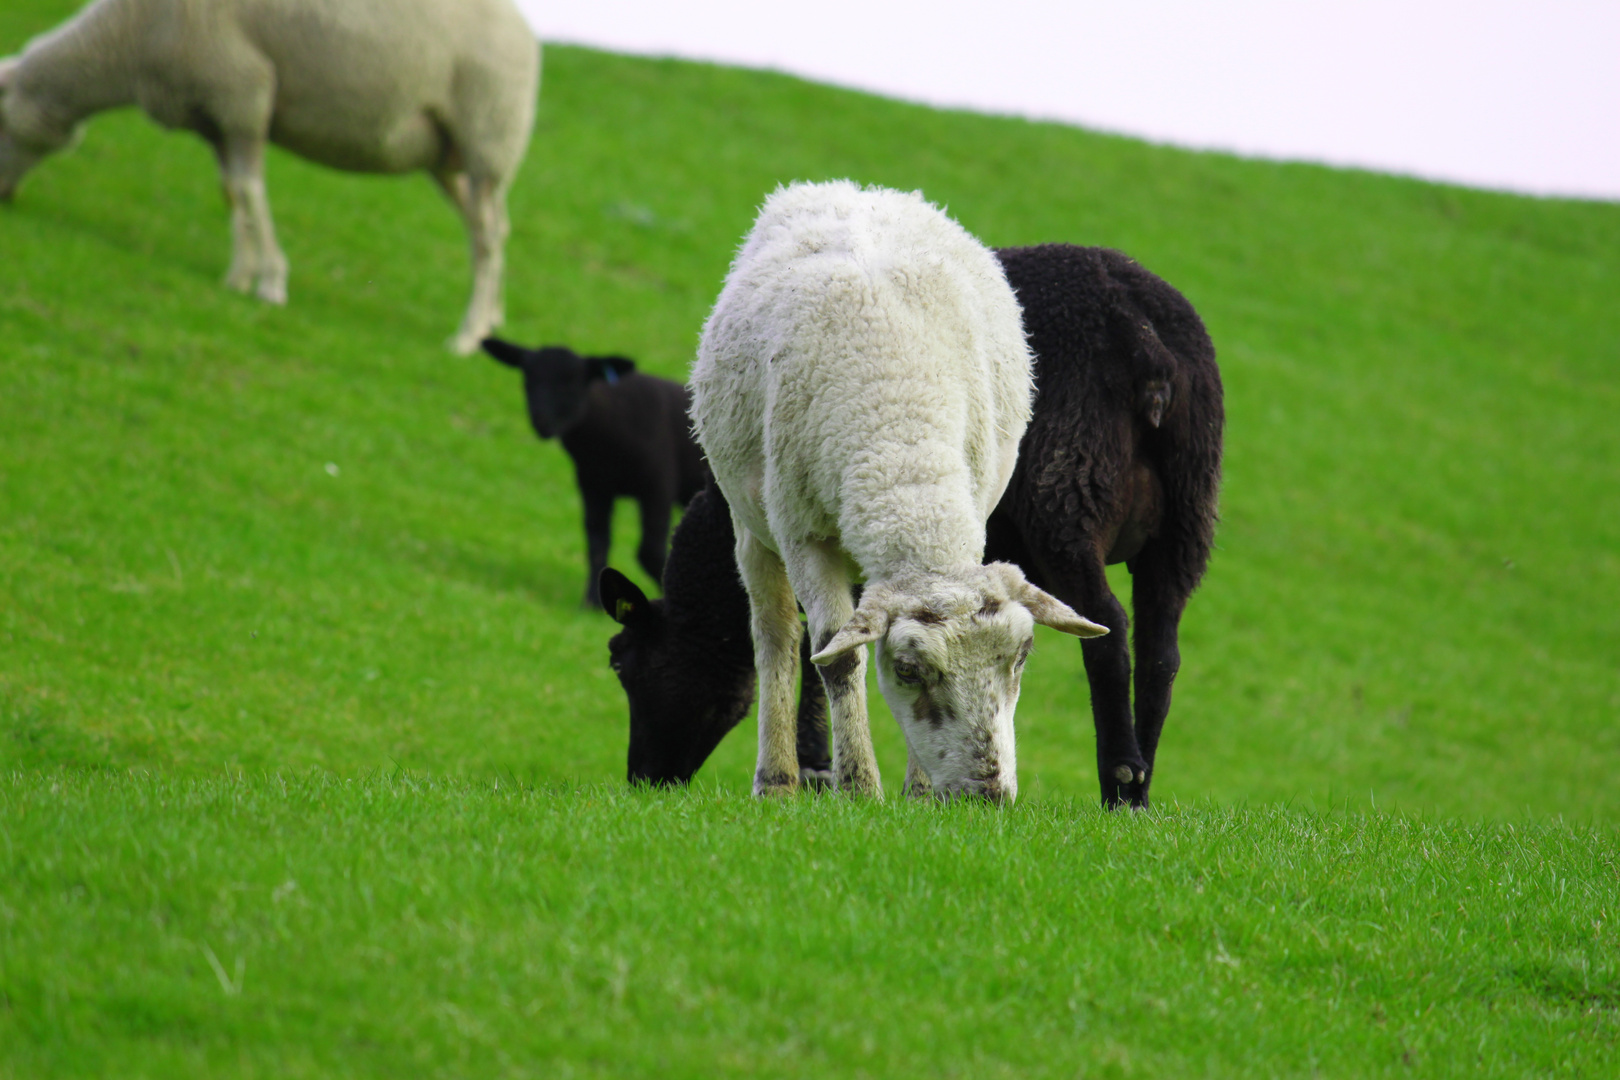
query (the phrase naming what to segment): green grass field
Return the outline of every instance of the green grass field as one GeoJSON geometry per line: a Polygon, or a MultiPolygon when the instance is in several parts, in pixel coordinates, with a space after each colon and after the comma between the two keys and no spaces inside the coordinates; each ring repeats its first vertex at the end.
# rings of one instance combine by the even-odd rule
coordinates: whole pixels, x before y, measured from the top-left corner
{"type": "MultiPolygon", "coordinates": [[[[513,372],[441,350],[464,304],[468,262],[458,221],[425,178],[350,177],[273,154],[269,191],[292,270],[290,306],[275,310],[223,290],[229,229],[209,150],[127,111],[97,118],[80,147],[41,166],[0,215],[0,1077],[91,1075],[1613,1075],[1620,1070],[1620,783],[1620,206],[1488,194],[1375,175],[1194,154],[1047,124],[928,110],[769,74],[549,48],[536,137],[513,197],[507,335],[635,356],[647,370],[680,378],[733,250],[763,195],[781,181],[845,176],[925,192],[992,245],[1059,240],[1120,247],[1181,288],[1206,317],[1227,383],[1228,451],[1218,552],[1183,625],[1183,666],[1146,819],[1098,812],[1089,708],[1078,647],[1043,635],[1018,710],[1022,800],[1012,809],[750,803],[751,724],[726,740],[690,794],[622,793],[625,705],[606,662],[607,618],[579,611],[584,541],[567,457],[530,434],[513,372]]],[[[0,9],[0,56],[72,12],[74,0],[18,0],[0,9]]],[[[898,730],[876,704],[874,737],[892,791],[904,767],[898,730]]],[[[631,571],[634,516],[624,507],[613,562],[631,571]]]]}

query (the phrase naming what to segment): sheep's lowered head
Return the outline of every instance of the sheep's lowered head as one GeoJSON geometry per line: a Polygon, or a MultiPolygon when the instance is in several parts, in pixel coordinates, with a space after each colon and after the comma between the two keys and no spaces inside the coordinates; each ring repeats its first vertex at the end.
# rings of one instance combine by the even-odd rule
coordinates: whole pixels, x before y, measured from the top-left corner
{"type": "Polygon", "coordinates": [[[1015,799],[1017,790],[1014,716],[1023,668],[1032,646],[1036,622],[1079,637],[1095,637],[1109,632],[1027,581],[1019,568],[1006,562],[867,585],[855,614],[812,660],[821,666],[839,662],[867,642],[876,642],[879,685],[906,738],[911,754],[926,772],[938,796],[975,795],[999,801],[1015,799]]]}
{"type": "Polygon", "coordinates": [[[11,202],[22,177],[44,158],[73,144],[82,130],[82,125],[66,120],[35,95],[25,94],[18,85],[22,56],[0,57],[0,202],[11,202]]]}
{"type": "Polygon", "coordinates": [[[482,347],[493,358],[523,372],[526,398],[531,422],[537,434],[544,439],[560,436],[579,423],[585,416],[591,384],[600,380],[611,384],[635,370],[634,361],[621,357],[582,357],[566,347],[557,346],[529,349],[492,337],[483,340],[482,347]]]}
{"type": "Polygon", "coordinates": [[[627,695],[630,717],[627,781],[663,786],[686,784],[747,710],[754,696],[754,671],[747,655],[736,664],[715,663],[712,642],[683,640],[670,624],[663,600],[649,600],[641,589],[611,566],[601,573],[600,588],[604,608],[623,628],[609,641],[610,663],[627,695]],[[699,650],[712,653],[700,663],[699,650]]]}

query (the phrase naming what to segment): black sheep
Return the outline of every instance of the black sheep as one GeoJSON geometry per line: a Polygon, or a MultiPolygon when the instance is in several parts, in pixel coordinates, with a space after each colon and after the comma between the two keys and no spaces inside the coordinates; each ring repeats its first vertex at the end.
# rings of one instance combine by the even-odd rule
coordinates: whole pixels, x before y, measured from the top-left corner
{"type": "Polygon", "coordinates": [[[554,346],[533,350],[488,337],[481,344],[492,357],[523,372],[527,406],[533,428],[541,439],[557,438],[574,463],[576,479],[583,501],[589,575],[583,605],[599,607],[598,577],[608,558],[613,504],[617,497],[635,498],[640,507],[641,541],[636,555],[641,566],[653,579],[662,579],[672,506],[687,505],[706,483],[707,467],[692,435],[687,415],[689,397],[685,385],[636,372],[634,361],[621,357],[582,357],[565,347],[554,346]]]}
{"type": "MultiPolygon", "coordinates": [[[[749,603],[733,562],[734,536],[729,506],[712,482],[689,503],[672,541],[662,599],[650,601],[636,585],[612,567],[601,572],[600,589],[605,608],[625,628],[610,640],[610,663],[625,687],[630,706],[628,781],[662,785],[686,783],[750,707],[757,689],[749,622],[749,603]]],[[[801,779],[824,784],[831,779],[824,691],[809,658],[808,634],[802,644],[798,744],[801,779]]]]}
{"type": "MultiPolygon", "coordinates": [[[[997,251],[1021,306],[1036,361],[1037,398],[1013,478],[987,525],[986,560],[1014,561],[1034,583],[1114,631],[1081,643],[1092,696],[1102,800],[1105,806],[1147,806],[1154,759],[1179,663],[1176,634],[1186,601],[1202,577],[1212,547],[1224,421],[1222,390],[1212,344],[1196,312],[1180,293],[1118,251],[1053,244],[997,251]],[[1104,565],[1124,560],[1130,569],[1137,626],[1134,719],[1127,617],[1105,580],[1104,565]]],[[[744,669],[723,678],[752,682],[747,603],[736,580],[729,523],[723,537],[676,536],[672,559],[713,565],[692,575],[713,582],[708,589],[670,598],[664,615],[681,633],[647,641],[630,621],[611,643],[615,665],[643,731],[644,745],[668,747],[671,778],[689,777],[747,709],[751,696],[726,695],[705,642],[728,634],[744,669]],[[687,605],[716,608],[703,625],[683,610],[687,605]],[[703,713],[702,740],[688,716],[703,713]],[[701,744],[701,755],[680,754],[701,744]]],[[[800,742],[803,755],[806,729],[801,696],[800,742]]],[[[643,758],[642,768],[657,772],[659,763],[643,758]]]]}

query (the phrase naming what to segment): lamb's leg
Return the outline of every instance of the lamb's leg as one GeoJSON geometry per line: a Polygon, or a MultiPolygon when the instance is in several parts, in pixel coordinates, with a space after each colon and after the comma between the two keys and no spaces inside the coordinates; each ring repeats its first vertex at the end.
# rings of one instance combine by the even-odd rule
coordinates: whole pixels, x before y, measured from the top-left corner
{"type": "Polygon", "coordinates": [[[602,570],[607,564],[611,540],[611,522],[613,506],[613,497],[599,493],[584,494],[584,524],[587,544],[588,574],[587,587],[581,606],[588,608],[600,608],[601,604],[598,581],[602,570]]]}
{"type": "Polygon", "coordinates": [[[743,523],[734,519],[737,567],[749,598],[758,687],[758,754],[753,789],[756,796],[785,795],[796,791],[800,781],[796,744],[794,685],[798,672],[801,631],[797,606],[784,564],[779,556],[757,540],[743,523]]]}
{"type": "MultiPolygon", "coordinates": [[[[866,647],[862,646],[819,668],[829,704],[833,772],[840,790],[859,795],[884,796],[872,743],[865,696],[866,647]]],[[[850,577],[841,552],[830,545],[810,543],[784,551],[794,588],[805,608],[815,650],[823,649],[854,614],[850,577]]]]}
{"type": "Polygon", "coordinates": [[[661,584],[669,536],[671,512],[671,499],[642,499],[639,504],[640,511],[641,533],[637,556],[639,563],[648,575],[661,584]]]}
{"type": "Polygon", "coordinates": [[[807,628],[801,636],[800,669],[801,673],[797,719],[797,752],[801,782],[816,789],[829,789],[835,786],[835,775],[832,771],[828,733],[827,704],[825,691],[818,669],[808,660],[813,651],[809,632],[807,628]]]}
{"type": "Polygon", "coordinates": [[[226,134],[217,148],[225,190],[232,209],[233,254],[225,285],[237,291],[251,292],[269,303],[286,304],[288,263],[276,240],[263,173],[264,139],[256,136],[226,134]]]}
{"type": "Polygon", "coordinates": [[[1160,541],[1151,541],[1131,563],[1135,633],[1135,730],[1137,741],[1147,765],[1147,775],[1140,786],[1139,806],[1147,806],[1157,746],[1171,703],[1173,683],[1179,670],[1178,628],[1189,595],[1173,571],[1175,560],[1169,558],[1160,541]]]}
{"type": "Polygon", "coordinates": [[[468,176],[464,216],[469,232],[472,259],[473,283],[469,304],[463,323],[450,344],[455,353],[466,355],[476,350],[483,338],[504,321],[502,306],[502,281],[504,269],[504,247],[509,231],[506,203],[507,183],[483,176],[468,176]]]}

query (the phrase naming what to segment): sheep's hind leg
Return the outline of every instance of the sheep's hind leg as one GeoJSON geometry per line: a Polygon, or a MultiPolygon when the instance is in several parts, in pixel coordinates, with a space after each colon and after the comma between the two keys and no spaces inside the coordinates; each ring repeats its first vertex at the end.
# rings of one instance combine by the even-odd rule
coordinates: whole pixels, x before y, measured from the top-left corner
{"type": "Polygon", "coordinates": [[[1131,663],[1128,636],[1129,618],[1109,587],[1102,560],[1089,558],[1068,568],[1068,573],[1051,575],[1052,593],[1079,612],[1109,628],[1109,635],[1082,640],[1082,649],[1091,695],[1101,800],[1104,807],[1142,806],[1142,786],[1147,776],[1147,764],[1137,744],[1130,700],[1131,663]]]}
{"type": "MultiPolygon", "coordinates": [[[[819,668],[829,703],[833,771],[839,789],[849,794],[884,797],[872,742],[865,695],[866,647],[861,646],[819,668]]],[[[814,650],[821,651],[854,615],[851,584],[842,553],[829,545],[812,543],[785,553],[795,590],[806,608],[814,650]]]]}
{"type": "Polygon", "coordinates": [[[758,754],[753,789],[755,796],[787,795],[797,790],[800,780],[796,746],[797,739],[794,692],[798,674],[801,627],[794,595],[782,559],[753,536],[742,522],[735,521],[737,566],[749,598],[758,687],[758,754]]]}
{"type": "MultiPolygon", "coordinates": [[[[509,221],[506,208],[507,183],[486,177],[470,176],[466,179],[466,196],[462,208],[470,239],[473,277],[472,293],[462,325],[450,343],[451,350],[463,356],[472,353],[489,333],[504,321],[502,302],[502,282],[504,270],[504,246],[509,233],[509,221]]],[[[457,197],[442,176],[440,181],[455,202],[457,197]]]]}
{"type": "Polygon", "coordinates": [[[231,264],[226,277],[226,285],[233,290],[253,294],[265,301],[279,305],[287,302],[288,263],[276,240],[263,173],[264,140],[256,136],[225,135],[217,149],[226,193],[232,209],[233,251],[231,264]]]}
{"type": "Polygon", "coordinates": [[[1135,621],[1135,733],[1148,772],[1140,785],[1138,806],[1147,807],[1157,747],[1171,703],[1172,689],[1180,664],[1178,641],[1179,623],[1190,591],[1177,580],[1173,562],[1158,541],[1153,541],[1130,563],[1135,621]]]}

